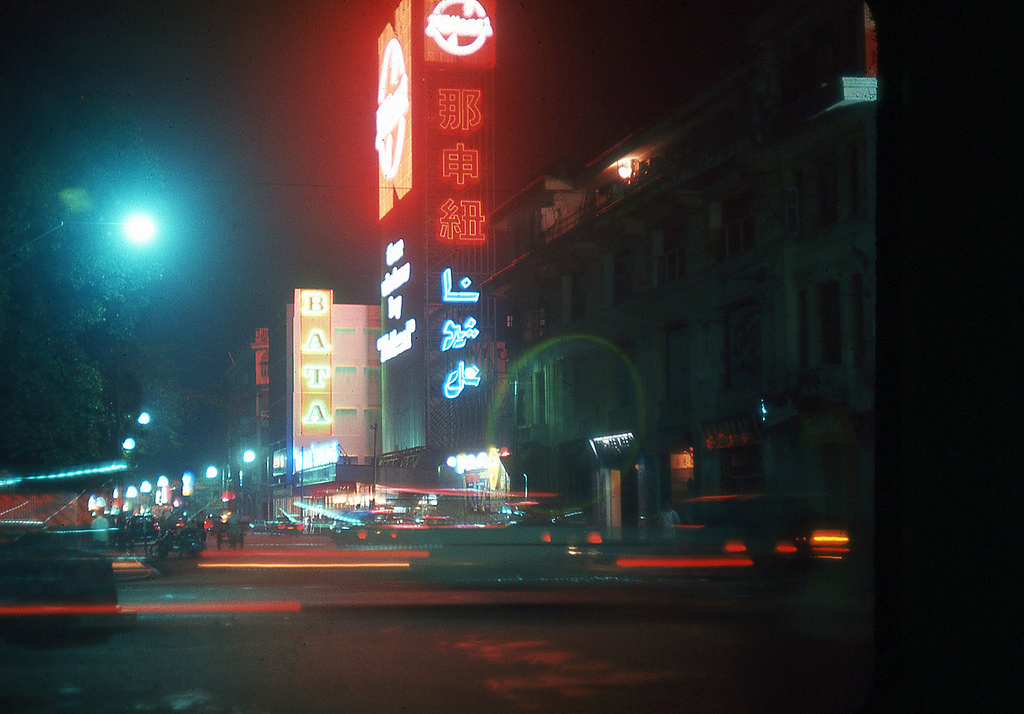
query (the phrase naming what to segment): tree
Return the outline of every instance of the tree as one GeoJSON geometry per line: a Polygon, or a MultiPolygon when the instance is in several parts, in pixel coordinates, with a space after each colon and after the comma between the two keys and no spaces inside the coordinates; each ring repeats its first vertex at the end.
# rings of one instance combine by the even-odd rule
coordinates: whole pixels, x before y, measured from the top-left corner
{"type": "MultiPolygon", "coordinates": [[[[162,275],[159,263],[139,260],[124,249],[116,226],[103,225],[124,219],[113,196],[157,190],[162,182],[155,161],[146,150],[132,116],[110,99],[80,91],[86,69],[75,63],[54,63],[0,76],[0,102],[5,108],[0,124],[0,191],[5,198],[0,208],[0,387],[0,463],[56,467],[119,457],[119,437],[125,422],[141,405],[140,360],[134,332],[140,312],[146,308],[148,287],[162,275]]],[[[61,57],[66,59],[86,50],[67,37],[61,57]]],[[[19,48],[6,43],[1,59],[14,61],[19,48]]],[[[39,41],[29,25],[20,41],[39,41]]]]}

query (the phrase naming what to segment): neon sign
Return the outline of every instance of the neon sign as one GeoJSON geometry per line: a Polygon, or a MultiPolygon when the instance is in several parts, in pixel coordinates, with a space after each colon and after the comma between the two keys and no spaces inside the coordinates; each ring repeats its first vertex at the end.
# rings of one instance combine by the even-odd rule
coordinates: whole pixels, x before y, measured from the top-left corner
{"type": "Polygon", "coordinates": [[[467,132],[475,130],[480,127],[483,121],[483,115],[480,107],[482,98],[482,90],[466,88],[449,88],[438,89],[438,128],[443,131],[452,132],[467,132]]]}
{"type": "MultiPolygon", "coordinates": [[[[389,244],[385,251],[385,261],[390,270],[381,282],[381,297],[387,299],[387,319],[402,320],[403,297],[393,293],[406,284],[411,278],[411,264],[407,262],[400,266],[394,265],[404,259],[405,243],[403,238],[389,244]]],[[[402,329],[393,329],[379,337],[376,342],[377,349],[380,354],[380,362],[383,363],[410,349],[413,344],[413,335],[416,330],[416,320],[412,318],[406,320],[402,329]]]]}
{"type": "Polygon", "coordinates": [[[467,149],[462,142],[457,142],[455,146],[442,151],[441,177],[451,181],[461,188],[468,182],[474,182],[479,180],[479,172],[480,166],[479,151],[472,149],[467,149]]]}
{"type": "Polygon", "coordinates": [[[475,387],[480,385],[480,369],[475,365],[466,365],[463,360],[459,360],[455,369],[447,374],[444,386],[444,396],[449,399],[454,399],[461,395],[465,387],[475,387]]]}
{"type": "Polygon", "coordinates": [[[333,292],[329,290],[296,290],[296,302],[298,306],[299,353],[297,378],[299,382],[301,434],[330,434],[332,429],[332,398],[331,365],[332,350],[329,337],[331,330],[331,312],[333,301],[333,292]]]}
{"type": "Polygon", "coordinates": [[[337,463],[339,459],[340,447],[338,440],[325,443],[314,443],[306,447],[293,447],[293,457],[297,470],[303,471],[337,463]]]}
{"type": "Polygon", "coordinates": [[[411,0],[403,0],[396,9],[394,24],[389,23],[378,39],[378,55],[379,69],[374,144],[378,157],[378,217],[383,218],[412,187],[412,92],[407,53],[411,38],[411,0]]]}
{"type": "Polygon", "coordinates": [[[490,18],[478,0],[440,0],[429,15],[425,32],[426,36],[434,40],[438,47],[451,55],[466,56],[476,53],[493,34],[490,18]]]}
{"type": "Polygon", "coordinates": [[[452,269],[449,267],[442,272],[441,279],[441,298],[442,302],[451,303],[474,303],[478,302],[480,296],[479,292],[466,290],[472,283],[471,279],[467,277],[463,277],[460,281],[461,291],[452,291],[453,283],[452,269]]]}
{"type": "Polygon", "coordinates": [[[482,200],[456,200],[449,198],[439,207],[438,232],[438,239],[444,242],[482,242],[487,239],[483,231],[484,218],[482,200]]]}
{"type": "Polygon", "coordinates": [[[440,348],[442,352],[452,349],[460,349],[464,347],[468,340],[477,338],[480,334],[479,330],[475,328],[477,322],[474,317],[467,317],[461,325],[450,319],[446,320],[442,327],[443,338],[442,343],[440,348]]]}

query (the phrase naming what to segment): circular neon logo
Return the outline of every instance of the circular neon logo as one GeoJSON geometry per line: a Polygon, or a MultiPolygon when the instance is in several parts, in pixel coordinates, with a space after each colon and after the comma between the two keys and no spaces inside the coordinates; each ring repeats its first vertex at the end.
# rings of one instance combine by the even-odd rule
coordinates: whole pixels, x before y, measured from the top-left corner
{"type": "Polygon", "coordinates": [[[478,0],[440,0],[429,16],[425,33],[434,40],[441,49],[453,55],[466,56],[477,52],[493,34],[490,20],[485,10],[478,0]]]}
{"type": "Polygon", "coordinates": [[[409,81],[401,45],[397,38],[392,38],[387,45],[382,59],[378,90],[378,108],[376,112],[376,128],[375,147],[378,153],[380,169],[384,177],[390,180],[394,179],[397,175],[403,152],[406,129],[407,115],[410,109],[409,81]]]}

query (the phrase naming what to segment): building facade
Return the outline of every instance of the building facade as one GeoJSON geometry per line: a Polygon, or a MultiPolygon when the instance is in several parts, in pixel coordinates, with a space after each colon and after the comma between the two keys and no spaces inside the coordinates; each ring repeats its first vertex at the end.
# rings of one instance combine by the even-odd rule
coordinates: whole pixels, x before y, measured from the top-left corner
{"type": "Polygon", "coordinates": [[[273,452],[271,459],[271,514],[299,514],[329,508],[344,510],[367,505],[371,498],[381,419],[381,373],[375,345],[380,332],[380,311],[377,305],[334,305],[332,290],[296,289],[295,302],[287,307],[287,371],[290,387],[287,402],[286,446],[273,452]]]}
{"type": "Polygon", "coordinates": [[[875,87],[873,25],[865,4],[798,2],[778,4],[751,32],[753,55],[661,122],[637,132],[572,176],[542,176],[497,210],[491,220],[497,243],[507,249],[503,268],[482,285],[485,296],[499,301],[500,342],[508,344],[507,384],[494,407],[511,414],[511,487],[560,494],[566,505],[586,509],[596,526],[642,529],[663,506],[696,495],[768,492],[804,495],[818,512],[869,530],[873,515],[875,243],[875,87]]]}

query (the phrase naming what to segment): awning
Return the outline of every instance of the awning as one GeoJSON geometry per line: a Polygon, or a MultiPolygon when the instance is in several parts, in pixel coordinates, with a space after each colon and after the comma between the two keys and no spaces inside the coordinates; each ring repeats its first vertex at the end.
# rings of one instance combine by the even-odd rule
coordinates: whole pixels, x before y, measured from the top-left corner
{"type": "Polygon", "coordinates": [[[760,437],[754,426],[753,420],[748,416],[741,415],[726,419],[704,422],[701,426],[707,449],[718,449],[752,445],[760,442],[760,437]]]}
{"type": "Polygon", "coordinates": [[[850,417],[849,412],[843,409],[834,409],[815,413],[800,415],[800,443],[806,445],[819,445],[832,443],[855,444],[857,440],[850,417]]]}

